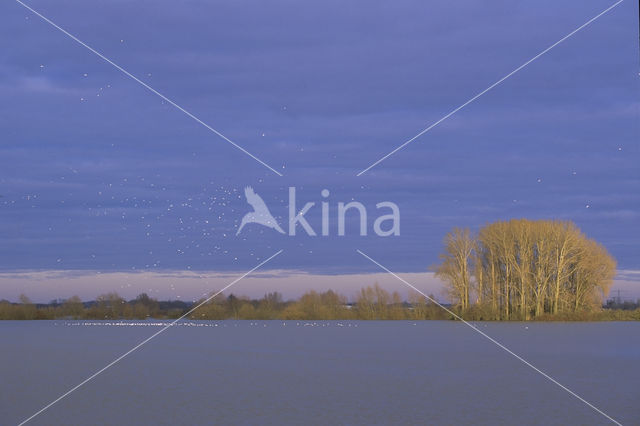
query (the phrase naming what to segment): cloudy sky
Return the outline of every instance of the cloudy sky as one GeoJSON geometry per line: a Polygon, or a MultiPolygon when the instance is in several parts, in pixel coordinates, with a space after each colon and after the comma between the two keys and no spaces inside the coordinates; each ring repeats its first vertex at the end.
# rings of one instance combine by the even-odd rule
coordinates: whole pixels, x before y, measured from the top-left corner
{"type": "Polygon", "coordinates": [[[14,299],[25,288],[34,299],[53,297],[61,276],[83,276],[82,284],[63,290],[91,295],[124,287],[124,281],[157,276],[155,295],[169,298],[187,290],[160,285],[160,278],[185,273],[227,274],[247,271],[282,248],[284,252],[262,269],[276,271],[255,293],[276,289],[283,275],[324,276],[327,286],[340,289],[340,277],[359,276],[365,285],[379,269],[354,251],[359,248],[395,272],[420,273],[436,262],[443,235],[455,225],[475,229],[490,221],[519,217],[569,219],[612,252],[624,277],[638,277],[640,232],[640,76],[637,2],[627,0],[401,150],[358,177],[357,173],[615,3],[606,0],[521,2],[417,1],[375,2],[261,2],[33,1],[27,4],[273,168],[278,174],[256,161],[14,1],[0,4],[0,298],[14,299]],[[283,226],[288,220],[288,187],[295,185],[299,209],[305,202],[315,202],[307,220],[320,233],[320,201],[330,202],[330,235],[311,237],[300,231],[294,238],[254,224],[235,235],[242,216],[250,210],[242,191],[252,185],[283,226]],[[401,210],[400,237],[359,236],[355,217],[349,217],[346,236],[337,236],[337,202],[360,201],[367,207],[371,231],[378,201],[394,201],[401,210]],[[108,284],[97,279],[98,273],[118,278],[108,284]],[[326,200],[319,195],[324,188],[331,192],[326,200]],[[47,282],[47,291],[33,283],[47,282]]]}

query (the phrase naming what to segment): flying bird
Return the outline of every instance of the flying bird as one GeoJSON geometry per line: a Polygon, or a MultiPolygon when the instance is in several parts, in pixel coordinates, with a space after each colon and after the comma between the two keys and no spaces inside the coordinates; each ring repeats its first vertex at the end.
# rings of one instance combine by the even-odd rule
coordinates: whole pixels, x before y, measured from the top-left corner
{"type": "Polygon", "coordinates": [[[261,197],[250,187],[245,187],[245,196],[249,204],[253,207],[253,211],[245,214],[237,231],[236,236],[240,233],[245,224],[255,223],[274,229],[280,233],[285,234],[284,230],[279,225],[272,215],[261,197]]]}

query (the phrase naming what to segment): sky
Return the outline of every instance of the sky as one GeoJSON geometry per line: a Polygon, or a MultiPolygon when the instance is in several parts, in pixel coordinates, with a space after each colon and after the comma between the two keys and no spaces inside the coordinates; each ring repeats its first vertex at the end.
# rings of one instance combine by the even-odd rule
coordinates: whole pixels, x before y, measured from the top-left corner
{"type": "Polygon", "coordinates": [[[618,259],[618,285],[630,297],[640,297],[640,190],[640,75],[637,2],[625,1],[369,171],[358,173],[612,5],[613,1],[551,2],[399,1],[395,2],[191,1],[32,1],[25,3],[185,110],[176,108],[16,2],[1,2],[0,16],[0,298],[14,299],[23,291],[38,300],[118,290],[133,296],[142,288],[161,298],[195,297],[200,288],[164,278],[195,274],[224,278],[246,272],[278,251],[284,251],[261,268],[267,278],[238,284],[238,292],[257,295],[286,286],[292,295],[321,284],[348,293],[380,279],[381,269],[356,252],[357,248],[395,272],[411,274],[430,292],[439,288],[427,269],[437,262],[444,235],[455,226],[476,230],[487,222],[515,218],[571,220],[618,259]],[[235,236],[242,216],[251,210],[243,194],[249,185],[262,197],[277,220],[287,228],[289,187],[295,187],[299,210],[305,202],[316,202],[306,217],[319,234],[322,201],[329,202],[329,236],[285,235],[252,223],[235,236]],[[337,204],[358,200],[367,208],[369,231],[381,213],[375,203],[391,200],[400,208],[400,236],[358,235],[357,217],[348,215],[345,237],[337,234],[337,204]],[[205,123],[271,167],[266,167],[201,124],[205,123]],[[289,277],[307,277],[293,286],[289,277]]]}

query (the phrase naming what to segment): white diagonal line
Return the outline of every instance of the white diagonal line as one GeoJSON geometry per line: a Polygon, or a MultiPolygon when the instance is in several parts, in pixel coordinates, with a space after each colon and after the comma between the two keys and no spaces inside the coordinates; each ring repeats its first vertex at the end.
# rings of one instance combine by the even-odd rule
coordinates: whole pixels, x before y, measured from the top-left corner
{"type": "Polygon", "coordinates": [[[108,58],[73,35],[53,22],[49,19],[19,0],[15,1],[52,26],[102,59],[130,78],[135,81],[179,110],[189,117],[209,130],[273,172],[279,176],[283,176],[282,174],[257,157],[252,154],[244,148],[233,141],[182,107],[135,76],[108,58]]]}
{"type": "Polygon", "coordinates": [[[447,119],[488,92],[521,70],[557,46],[561,43],[577,33],[614,8],[625,0],[620,0],[615,3],[588,21],[565,36],[532,58],[520,66],[465,102],[408,140],[358,173],[356,176],[360,176],[386,159],[397,152],[447,119]]]}
{"type": "Polygon", "coordinates": [[[562,384],[548,374],[538,368],[496,340],[468,322],[458,315],[418,289],[414,286],[387,268],[358,249],[357,252],[370,261],[399,280],[431,301],[451,315],[508,353],[538,373],[570,394],[612,422],[617,425],[622,426],[620,423],[573,391],[562,384]]]}
{"type": "Polygon", "coordinates": [[[280,250],[218,291],[190,310],[158,331],[135,346],[81,382],[66,392],[20,423],[19,426],[22,426],[58,402],[72,393],[85,384],[93,379],[100,374],[120,361],[124,358],[144,345],[157,336],[165,331],[209,301],[247,276],[283,252],[283,250],[280,250]]]}

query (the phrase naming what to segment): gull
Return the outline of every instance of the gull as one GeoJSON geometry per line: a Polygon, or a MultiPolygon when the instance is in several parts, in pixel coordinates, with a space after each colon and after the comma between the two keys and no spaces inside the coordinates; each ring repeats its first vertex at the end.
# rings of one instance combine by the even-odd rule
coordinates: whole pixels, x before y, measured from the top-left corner
{"type": "Polygon", "coordinates": [[[255,223],[274,229],[280,233],[285,234],[284,230],[280,227],[272,215],[261,197],[256,193],[254,191],[252,187],[245,187],[245,196],[249,204],[253,207],[253,211],[245,214],[237,231],[236,236],[240,233],[245,224],[251,223],[255,223]]]}

